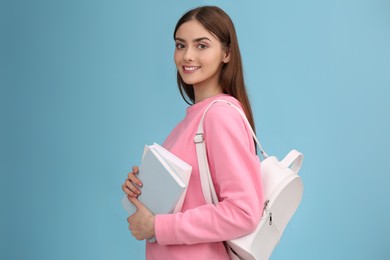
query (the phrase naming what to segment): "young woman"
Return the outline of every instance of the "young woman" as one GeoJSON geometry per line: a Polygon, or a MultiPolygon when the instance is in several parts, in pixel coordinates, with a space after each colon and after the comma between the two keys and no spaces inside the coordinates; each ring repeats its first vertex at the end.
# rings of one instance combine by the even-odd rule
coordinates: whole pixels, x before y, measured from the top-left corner
{"type": "Polygon", "coordinates": [[[134,236],[139,240],[155,237],[156,243],[146,242],[146,259],[230,259],[223,241],[233,239],[249,233],[254,230],[261,217],[263,201],[259,159],[256,154],[255,147],[249,128],[236,110],[224,102],[217,102],[208,111],[204,119],[204,134],[210,170],[219,201],[219,205],[206,204],[201,187],[194,137],[204,110],[213,101],[217,99],[226,100],[242,108],[254,129],[254,123],[250,105],[244,84],[241,58],[234,26],[228,15],[218,7],[207,6],[189,10],[178,22],[174,31],[175,49],[174,58],[177,68],[178,86],[184,100],[191,105],[187,109],[185,118],[174,129],[162,145],[190,165],[193,169],[182,211],[174,214],[154,215],[136,198],[140,192],[132,183],[142,184],[137,177],[138,168],[134,167],[122,187],[128,198],[137,208],[137,212],[128,218],[129,228],[134,236]]]}

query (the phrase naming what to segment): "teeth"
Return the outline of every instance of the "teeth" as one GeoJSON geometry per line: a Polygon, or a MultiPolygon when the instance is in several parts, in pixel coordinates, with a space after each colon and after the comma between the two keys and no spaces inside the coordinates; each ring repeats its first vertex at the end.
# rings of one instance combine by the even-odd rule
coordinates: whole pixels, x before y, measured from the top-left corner
{"type": "Polygon", "coordinates": [[[201,68],[199,67],[184,67],[185,70],[191,70],[191,71],[201,68]]]}

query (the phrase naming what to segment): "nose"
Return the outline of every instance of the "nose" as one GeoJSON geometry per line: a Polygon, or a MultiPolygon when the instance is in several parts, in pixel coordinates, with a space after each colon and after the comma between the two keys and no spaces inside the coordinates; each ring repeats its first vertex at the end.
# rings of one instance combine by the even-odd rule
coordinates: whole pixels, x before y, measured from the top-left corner
{"type": "Polygon", "coordinates": [[[194,59],[193,54],[194,56],[194,54],[191,48],[186,48],[184,55],[184,57],[183,57],[185,61],[193,61],[194,59]]]}

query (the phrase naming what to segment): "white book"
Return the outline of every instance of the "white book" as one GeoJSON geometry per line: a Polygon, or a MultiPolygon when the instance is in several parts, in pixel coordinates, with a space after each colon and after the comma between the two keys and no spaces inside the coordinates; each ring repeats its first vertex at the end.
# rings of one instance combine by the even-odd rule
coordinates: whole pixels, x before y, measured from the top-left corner
{"type": "MultiPolygon", "coordinates": [[[[177,212],[181,210],[192,170],[191,166],[158,144],[154,143],[153,145],[145,146],[142,161],[139,167],[139,174],[136,176],[143,182],[143,186],[140,188],[141,192],[138,198],[153,214],[167,214],[177,212]]],[[[122,200],[122,205],[130,215],[134,214],[136,210],[135,206],[129,202],[127,196],[125,195],[122,200]]]]}

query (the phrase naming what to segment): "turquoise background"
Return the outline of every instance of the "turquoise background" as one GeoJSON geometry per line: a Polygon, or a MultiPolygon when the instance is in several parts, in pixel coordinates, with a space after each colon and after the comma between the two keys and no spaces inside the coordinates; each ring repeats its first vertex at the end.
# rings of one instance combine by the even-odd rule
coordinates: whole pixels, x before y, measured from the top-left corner
{"type": "Polygon", "coordinates": [[[219,5],[229,13],[236,25],[243,58],[246,80],[252,103],[259,136],[267,152],[281,158],[292,148],[302,151],[306,157],[301,172],[305,187],[303,201],[270,259],[390,259],[389,155],[390,69],[390,1],[380,0],[214,1],[91,1],[85,0],[43,1],[1,1],[0,7],[1,49],[0,57],[1,169],[0,259],[144,259],[143,244],[132,238],[127,228],[126,215],[120,204],[122,183],[130,167],[139,163],[144,144],[163,141],[173,127],[184,117],[186,105],[182,100],[176,87],[172,32],[179,17],[188,9],[205,4],[219,5]]]}

